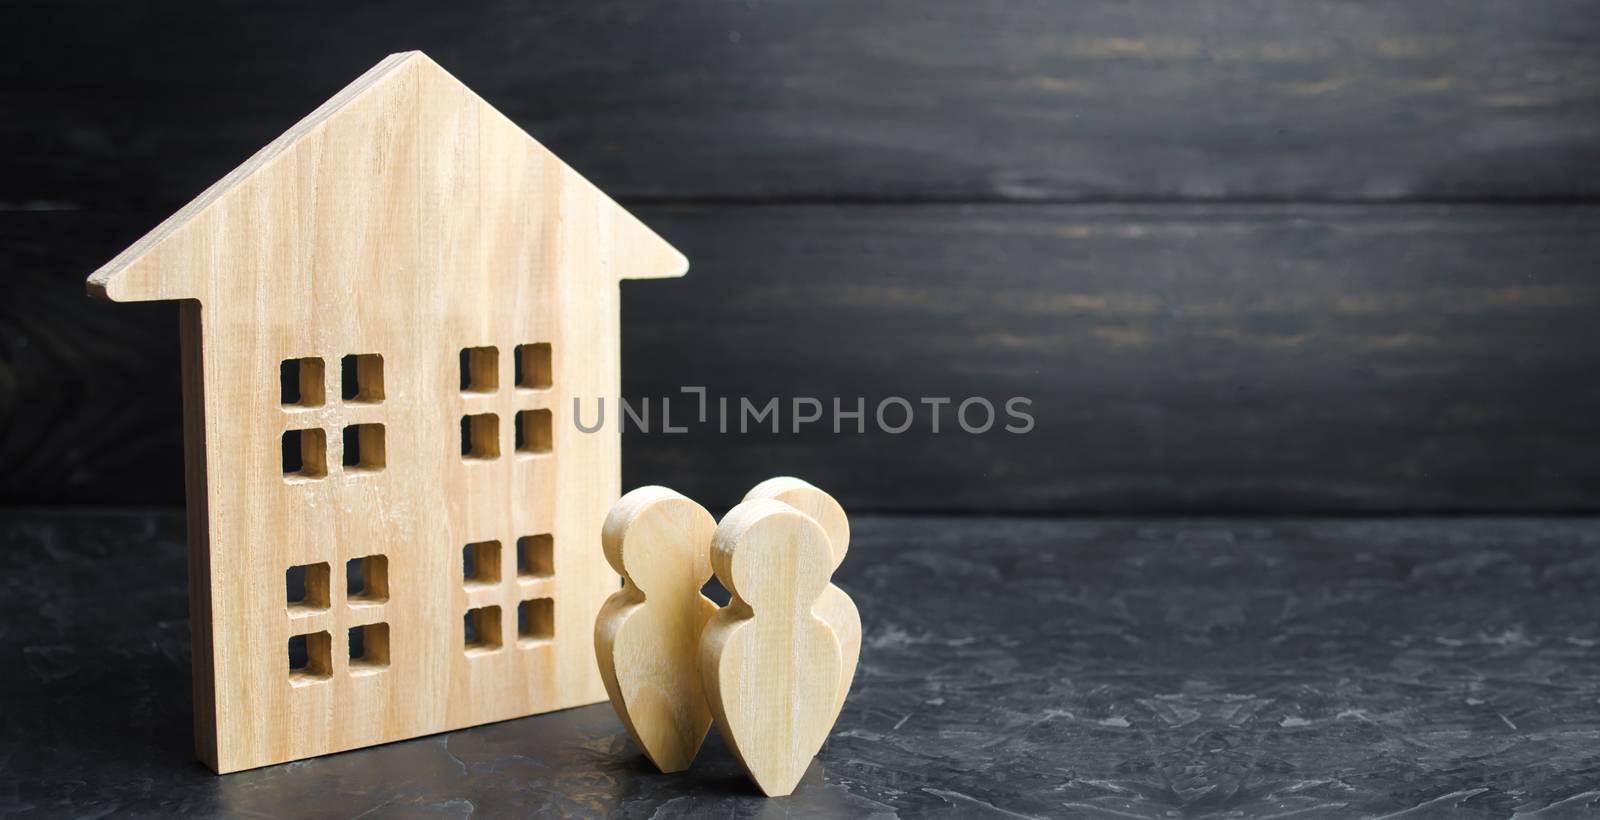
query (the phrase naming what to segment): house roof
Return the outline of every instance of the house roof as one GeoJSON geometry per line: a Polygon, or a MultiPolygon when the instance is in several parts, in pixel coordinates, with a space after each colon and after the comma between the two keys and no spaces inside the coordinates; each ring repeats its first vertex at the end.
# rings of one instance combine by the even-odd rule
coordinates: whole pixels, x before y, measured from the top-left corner
{"type": "MultiPolygon", "coordinates": [[[[91,295],[116,301],[135,301],[198,297],[197,284],[185,278],[198,275],[191,265],[160,264],[163,249],[206,243],[204,223],[209,215],[224,209],[230,198],[240,195],[252,178],[268,173],[298,145],[323,131],[362,101],[382,93],[385,86],[403,80],[409,72],[435,72],[431,80],[442,80],[457,88],[481,108],[481,115],[499,121],[525,138],[528,152],[541,161],[549,160],[561,166],[563,185],[579,185],[614,211],[608,215],[615,271],[618,278],[660,278],[682,276],[689,266],[685,257],[642,223],[557,159],[545,148],[420,51],[391,54],[90,276],[86,285],[91,295]]],[[[389,105],[398,105],[403,96],[391,95],[389,105]]],[[[448,128],[453,124],[442,122],[435,127],[448,128]]]]}

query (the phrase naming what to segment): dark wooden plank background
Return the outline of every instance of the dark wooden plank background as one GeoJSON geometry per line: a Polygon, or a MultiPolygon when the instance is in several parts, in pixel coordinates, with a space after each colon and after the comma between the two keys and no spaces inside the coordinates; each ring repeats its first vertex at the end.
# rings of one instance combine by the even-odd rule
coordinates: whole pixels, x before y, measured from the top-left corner
{"type": "Polygon", "coordinates": [[[5,199],[170,210],[190,198],[387,53],[420,47],[603,187],[622,198],[1215,199],[1573,198],[1600,193],[1600,11],[1593,0],[1188,0],[844,0],[500,3],[126,2],[44,0],[7,4],[17,42],[0,83],[8,163],[5,199]]]}
{"type": "Polygon", "coordinates": [[[766,474],[797,472],[832,488],[854,509],[1120,512],[1571,511],[1595,509],[1600,480],[1600,279],[1600,3],[1595,0],[1307,0],[1015,2],[942,0],[537,4],[97,3],[69,0],[7,4],[0,26],[16,38],[0,68],[0,502],[158,504],[182,500],[174,306],[94,304],[81,295],[85,275],[388,52],[420,47],[677,243],[694,262],[688,280],[625,286],[625,391],[633,397],[674,395],[680,385],[704,385],[715,395],[766,397],[1030,396],[1037,425],[1028,435],[844,434],[628,434],[626,482],[666,482],[721,508],[766,474]]]}

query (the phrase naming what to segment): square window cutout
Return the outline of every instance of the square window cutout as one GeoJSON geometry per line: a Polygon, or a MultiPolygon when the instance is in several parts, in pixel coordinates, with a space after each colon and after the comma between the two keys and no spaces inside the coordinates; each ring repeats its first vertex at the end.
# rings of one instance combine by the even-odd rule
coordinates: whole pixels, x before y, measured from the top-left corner
{"type": "Polygon", "coordinates": [[[553,598],[539,598],[520,602],[518,609],[518,642],[527,643],[553,640],[554,634],[554,621],[553,598]]]}
{"type": "Polygon", "coordinates": [[[464,644],[469,653],[493,651],[502,646],[501,629],[501,611],[499,606],[488,606],[469,610],[464,617],[464,644]]]}
{"type": "Polygon", "coordinates": [[[293,566],[286,571],[286,602],[291,610],[323,610],[328,608],[330,599],[330,567],[327,562],[293,566]]]}
{"type": "Polygon", "coordinates": [[[322,429],[287,430],[282,438],[282,467],[285,481],[303,481],[320,479],[327,475],[326,447],[326,435],[322,429]]]}
{"type": "Polygon", "coordinates": [[[526,389],[549,389],[553,384],[552,348],[549,343],[522,344],[515,348],[514,370],[515,382],[518,387],[526,389]]]}
{"type": "Polygon", "coordinates": [[[385,439],[385,425],[374,423],[345,426],[343,433],[343,464],[347,472],[374,472],[384,469],[386,462],[385,439]]]}
{"type": "Polygon", "coordinates": [[[291,636],[288,642],[288,671],[291,682],[299,684],[325,680],[331,676],[331,638],[327,631],[291,636]]]}
{"type": "Polygon", "coordinates": [[[374,604],[387,601],[389,596],[389,588],[387,576],[387,557],[380,554],[351,559],[347,563],[347,599],[351,605],[374,604]]]}
{"type": "Polygon", "coordinates": [[[500,566],[501,546],[499,540],[468,543],[463,550],[463,579],[469,585],[484,585],[497,583],[501,576],[500,566]]]}
{"type": "Polygon", "coordinates": [[[500,454],[498,416],[494,414],[463,415],[461,422],[461,454],[464,459],[481,460],[498,458],[500,454]]]}
{"type": "Polygon", "coordinates": [[[553,448],[553,416],[551,411],[547,409],[517,411],[515,419],[516,428],[515,445],[517,451],[524,454],[540,455],[551,453],[553,448]]]}
{"type": "Polygon", "coordinates": [[[280,400],[282,405],[289,407],[318,407],[324,404],[324,366],[322,358],[303,358],[282,360],[280,367],[280,400]]]}
{"type": "Polygon", "coordinates": [[[549,534],[541,534],[520,537],[517,542],[517,572],[520,577],[531,578],[545,578],[554,576],[553,553],[553,536],[549,534]]]}
{"type": "Polygon", "coordinates": [[[379,403],[385,398],[384,387],[383,358],[377,354],[353,354],[344,356],[341,362],[341,396],[344,401],[354,403],[379,403]]]}
{"type": "Polygon", "coordinates": [[[348,632],[349,661],[352,673],[358,673],[375,671],[389,667],[389,627],[387,623],[378,623],[350,628],[348,632]]]}
{"type": "Polygon", "coordinates": [[[460,388],[463,393],[492,393],[498,389],[498,350],[494,347],[463,348],[460,355],[460,388]]]}

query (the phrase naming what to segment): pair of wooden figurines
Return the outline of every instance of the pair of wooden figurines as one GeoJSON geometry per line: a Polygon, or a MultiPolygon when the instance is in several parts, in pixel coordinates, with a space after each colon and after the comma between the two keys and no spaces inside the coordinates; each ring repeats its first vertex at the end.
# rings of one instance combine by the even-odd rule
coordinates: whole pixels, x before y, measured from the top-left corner
{"type": "Polygon", "coordinates": [[[831,496],[801,479],[780,476],[760,483],[719,524],[700,504],[666,487],[646,486],[626,494],[609,510],[601,539],[607,560],[624,578],[624,588],[610,597],[596,618],[595,639],[598,662],[611,701],[633,739],[662,772],[682,771],[691,765],[714,718],[725,739],[758,787],[770,797],[791,793],[826,738],[842,709],[859,657],[862,627],[854,601],[829,580],[848,549],[849,525],[843,509],[831,496]],[[728,606],[720,608],[700,591],[713,572],[732,595],[728,606]]]}

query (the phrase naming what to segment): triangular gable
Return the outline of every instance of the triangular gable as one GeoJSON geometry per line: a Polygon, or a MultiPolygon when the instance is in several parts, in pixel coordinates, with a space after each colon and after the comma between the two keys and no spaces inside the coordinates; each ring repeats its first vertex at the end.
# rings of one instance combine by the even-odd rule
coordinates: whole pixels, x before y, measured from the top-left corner
{"type": "MultiPolygon", "coordinates": [[[[419,112],[421,79],[447,84],[476,102],[478,116],[498,129],[517,129],[531,157],[559,166],[563,184],[585,188],[586,199],[601,201],[612,212],[607,215],[610,266],[617,278],[664,278],[684,275],[688,265],[684,256],[553,155],[548,150],[420,51],[390,55],[90,276],[87,284],[90,294],[115,301],[138,301],[195,298],[202,296],[203,283],[195,280],[204,268],[205,255],[220,252],[218,236],[237,236],[239,227],[215,224],[231,198],[246,195],[250,184],[357,105],[374,104],[400,109],[394,113],[405,118],[419,112]]],[[[431,127],[450,128],[450,123],[429,123],[431,127]]]]}

